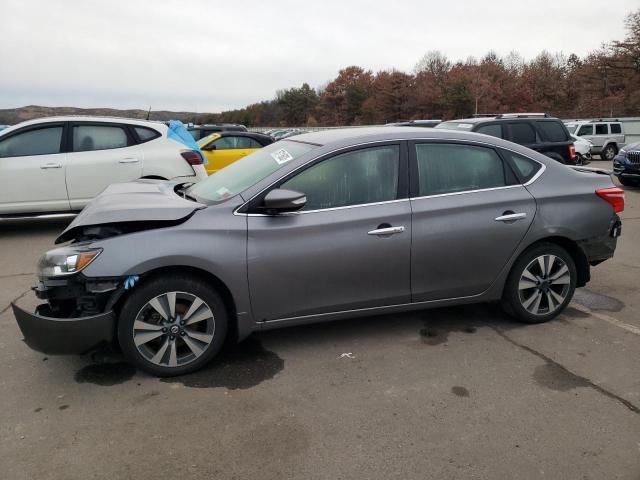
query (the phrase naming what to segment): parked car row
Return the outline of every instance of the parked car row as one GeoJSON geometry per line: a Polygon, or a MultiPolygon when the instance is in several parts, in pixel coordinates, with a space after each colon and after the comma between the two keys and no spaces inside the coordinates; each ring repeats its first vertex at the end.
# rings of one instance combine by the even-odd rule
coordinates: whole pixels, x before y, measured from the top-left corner
{"type": "Polygon", "coordinates": [[[273,129],[265,131],[264,133],[274,138],[274,140],[280,140],[304,133],[307,133],[307,131],[303,129],[299,128],[283,128],[279,129],[273,129]]]}

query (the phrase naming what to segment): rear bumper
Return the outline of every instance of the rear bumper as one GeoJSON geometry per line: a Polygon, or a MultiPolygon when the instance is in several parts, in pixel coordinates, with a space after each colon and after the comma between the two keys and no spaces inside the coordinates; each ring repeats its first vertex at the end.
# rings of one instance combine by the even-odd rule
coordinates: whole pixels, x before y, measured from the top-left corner
{"type": "Polygon", "coordinates": [[[617,239],[622,235],[622,223],[618,215],[614,215],[611,220],[607,235],[593,238],[579,242],[579,244],[583,250],[589,264],[596,265],[608,259],[613,257],[617,244],[617,239]]]}
{"type": "Polygon", "coordinates": [[[113,311],[90,316],[74,318],[54,318],[48,305],[44,304],[38,306],[35,313],[29,313],[12,303],[13,312],[19,327],[24,337],[25,343],[32,349],[48,354],[83,354],[104,343],[111,343],[115,337],[115,331],[116,319],[113,311]]]}

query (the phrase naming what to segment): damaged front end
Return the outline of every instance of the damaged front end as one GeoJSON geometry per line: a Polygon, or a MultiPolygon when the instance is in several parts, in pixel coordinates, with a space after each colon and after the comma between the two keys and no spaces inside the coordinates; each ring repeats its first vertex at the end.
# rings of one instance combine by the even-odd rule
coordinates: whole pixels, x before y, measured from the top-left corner
{"type": "Polygon", "coordinates": [[[88,279],[80,274],[64,278],[40,278],[33,289],[38,298],[47,301],[38,306],[34,313],[27,312],[16,305],[12,304],[14,315],[27,345],[33,349],[48,354],[83,354],[105,344],[110,344],[115,341],[116,315],[113,308],[124,292],[126,279],[88,279]]]}

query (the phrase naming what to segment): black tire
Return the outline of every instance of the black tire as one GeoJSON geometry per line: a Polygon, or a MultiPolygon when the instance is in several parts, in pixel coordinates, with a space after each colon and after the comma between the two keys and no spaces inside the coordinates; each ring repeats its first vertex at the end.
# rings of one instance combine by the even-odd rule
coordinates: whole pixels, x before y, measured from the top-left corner
{"type": "Polygon", "coordinates": [[[616,155],[617,153],[617,149],[615,145],[609,144],[602,150],[600,155],[601,159],[601,160],[605,160],[612,161],[616,155]]]}
{"type": "Polygon", "coordinates": [[[635,186],[637,185],[637,181],[635,180],[622,177],[618,177],[618,179],[623,186],[628,186],[630,187],[635,186]]]}
{"type": "MultiPolygon", "coordinates": [[[[124,303],[120,312],[117,332],[119,344],[126,359],[140,369],[155,376],[166,377],[186,374],[200,369],[214,358],[224,344],[228,326],[228,314],[222,298],[206,281],[195,276],[180,276],[170,275],[158,277],[147,282],[141,281],[124,303]],[[150,328],[137,329],[138,335],[150,329],[157,333],[159,325],[163,327],[161,336],[146,343],[141,348],[151,351],[146,355],[136,346],[134,324],[138,320],[144,320],[144,325],[150,325],[150,328]],[[189,300],[193,297],[201,301],[200,308],[208,309],[212,316],[203,315],[206,319],[192,325],[181,320],[181,315],[187,320],[189,300]],[[173,296],[174,316],[168,315],[169,319],[165,320],[158,310],[154,310],[148,303],[166,297],[169,291],[172,296],[175,292],[180,298],[173,296]],[[154,363],[149,357],[153,352],[153,344],[158,345],[156,354],[165,347],[158,363],[154,363]],[[173,353],[183,351],[186,358],[183,364],[170,365],[177,356],[173,353]],[[193,340],[187,332],[204,336],[212,336],[208,343],[193,340]],[[194,343],[198,345],[198,355],[191,347],[194,343]],[[156,316],[157,320],[151,319],[146,312],[151,312],[151,316],[156,316]],[[177,332],[171,333],[172,328],[179,328],[177,332]],[[205,331],[196,331],[204,326],[205,331]],[[194,359],[188,359],[190,352],[194,359]],[[168,346],[164,346],[165,338],[168,346]]],[[[169,303],[163,303],[165,312],[169,303]]],[[[197,309],[193,313],[202,311],[197,309]]]]}
{"type": "Polygon", "coordinates": [[[545,242],[537,244],[524,251],[514,264],[505,283],[502,301],[504,311],[522,322],[534,324],[547,322],[560,314],[572,299],[575,289],[577,274],[575,264],[570,254],[563,248],[555,244],[545,242]],[[555,257],[549,277],[551,278],[562,269],[562,265],[567,266],[568,280],[565,274],[556,280],[557,284],[552,281],[547,284],[541,282],[539,286],[520,289],[521,279],[524,285],[528,285],[529,280],[522,276],[528,267],[535,268],[538,257],[551,256],[555,257]],[[538,304],[540,314],[531,313],[536,309],[536,300],[530,305],[532,310],[527,309],[524,305],[538,294],[542,297],[538,304]],[[563,298],[562,302],[558,301],[556,295],[563,298]],[[546,302],[548,311],[545,312],[544,306],[546,302]],[[549,306],[551,302],[553,311],[549,306]]]}

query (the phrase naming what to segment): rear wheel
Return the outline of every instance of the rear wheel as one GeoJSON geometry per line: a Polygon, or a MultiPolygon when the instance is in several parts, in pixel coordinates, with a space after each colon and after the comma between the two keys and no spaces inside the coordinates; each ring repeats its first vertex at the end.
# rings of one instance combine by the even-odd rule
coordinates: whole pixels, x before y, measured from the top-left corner
{"type": "Polygon", "coordinates": [[[602,152],[601,153],[601,158],[605,160],[612,161],[616,155],[617,154],[617,150],[615,146],[610,144],[603,148],[602,152]]]}
{"type": "Polygon", "coordinates": [[[557,245],[549,243],[541,243],[524,252],[513,266],[506,283],[503,296],[503,303],[507,312],[519,320],[528,323],[541,323],[551,320],[561,313],[573,296],[575,289],[577,274],[574,261],[567,251],[557,245]]]}
{"type": "Polygon", "coordinates": [[[172,277],[167,278],[159,277],[135,289],[121,309],[118,327],[118,339],[125,357],[142,370],[157,376],[172,376],[186,374],[201,368],[217,354],[224,342],[227,330],[227,315],[224,303],[221,298],[207,283],[196,277],[172,277]]]}

